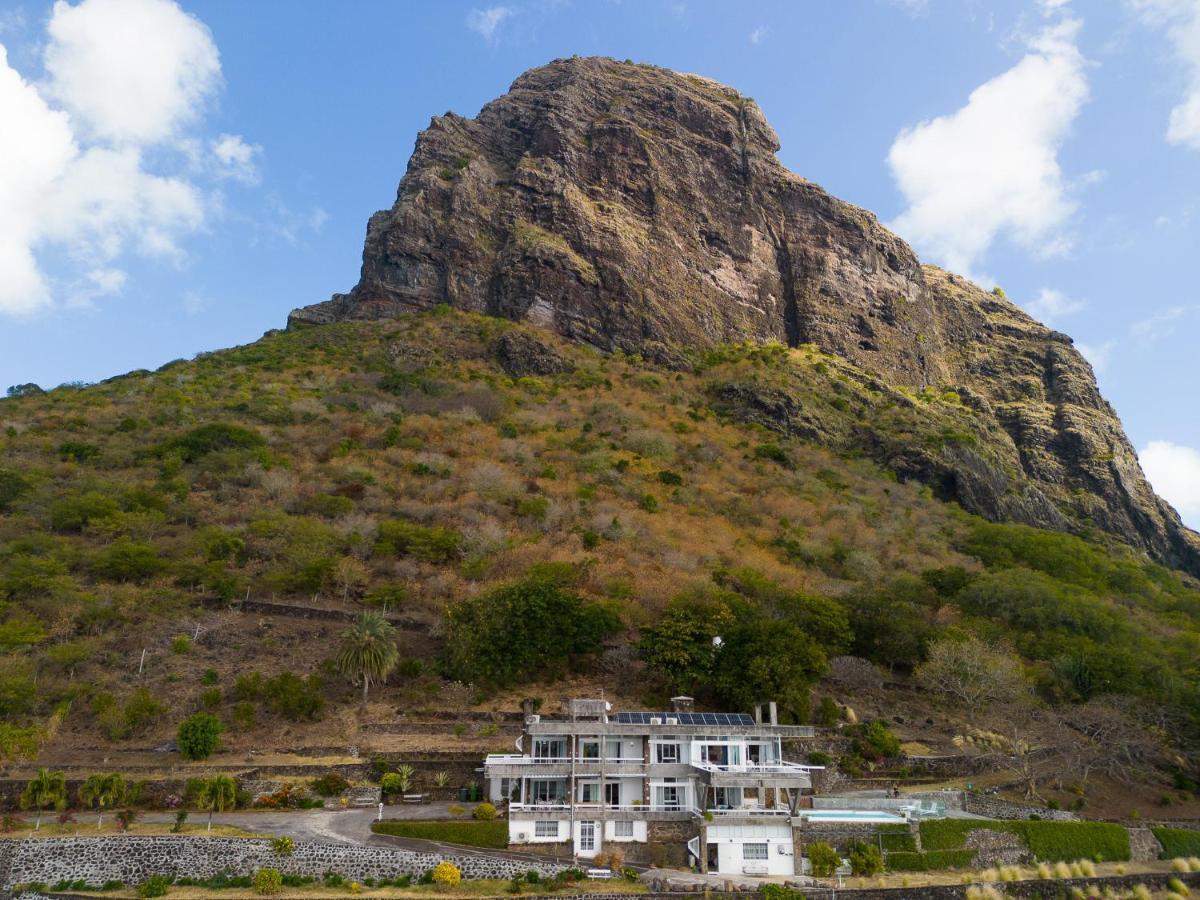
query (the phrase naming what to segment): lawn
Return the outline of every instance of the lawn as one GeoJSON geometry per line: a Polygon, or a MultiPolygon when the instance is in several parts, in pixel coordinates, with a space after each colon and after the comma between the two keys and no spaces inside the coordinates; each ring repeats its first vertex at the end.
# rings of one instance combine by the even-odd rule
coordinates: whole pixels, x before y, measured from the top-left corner
{"type": "Polygon", "coordinates": [[[409,820],[388,820],[372,823],[372,831],[380,834],[494,849],[505,849],[508,842],[508,829],[506,821],[446,820],[427,821],[409,820]]]}

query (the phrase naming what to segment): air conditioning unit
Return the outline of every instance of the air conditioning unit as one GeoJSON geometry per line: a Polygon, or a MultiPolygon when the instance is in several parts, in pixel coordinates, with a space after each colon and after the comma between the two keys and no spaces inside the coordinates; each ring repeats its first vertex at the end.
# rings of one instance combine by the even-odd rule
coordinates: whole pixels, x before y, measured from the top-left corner
{"type": "Polygon", "coordinates": [[[529,725],[538,724],[540,721],[540,715],[536,714],[532,714],[525,717],[525,724],[529,725]]]}
{"type": "Polygon", "coordinates": [[[650,725],[662,725],[663,721],[661,717],[652,717],[648,720],[650,725]]]}
{"type": "Polygon", "coordinates": [[[666,717],[666,725],[678,725],[680,720],[676,717],[666,717]]]}

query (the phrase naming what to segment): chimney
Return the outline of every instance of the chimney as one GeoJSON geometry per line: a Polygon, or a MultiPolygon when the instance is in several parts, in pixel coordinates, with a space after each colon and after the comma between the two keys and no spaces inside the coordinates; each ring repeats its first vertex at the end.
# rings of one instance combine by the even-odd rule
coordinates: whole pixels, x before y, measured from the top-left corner
{"type": "Polygon", "coordinates": [[[687,713],[692,711],[694,702],[693,697],[681,695],[670,698],[673,711],[677,713],[687,713]]]}

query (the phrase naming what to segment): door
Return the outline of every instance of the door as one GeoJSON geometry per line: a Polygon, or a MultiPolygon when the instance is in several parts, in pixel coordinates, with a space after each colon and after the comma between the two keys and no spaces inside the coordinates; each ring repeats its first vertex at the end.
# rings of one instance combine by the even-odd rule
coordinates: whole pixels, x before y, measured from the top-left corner
{"type": "Polygon", "coordinates": [[[579,838],[579,851],[580,855],[594,855],[597,849],[597,824],[593,821],[580,821],[579,838]]]}

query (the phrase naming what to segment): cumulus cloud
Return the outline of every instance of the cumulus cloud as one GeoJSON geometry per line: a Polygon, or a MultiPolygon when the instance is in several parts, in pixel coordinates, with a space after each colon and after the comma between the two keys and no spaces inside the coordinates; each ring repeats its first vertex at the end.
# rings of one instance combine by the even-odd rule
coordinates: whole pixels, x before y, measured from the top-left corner
{"type": "Polygon", "coordinates": [[[1157,493],[1171,504],[1191,527],[1200,527],[1200,452],[1193,448],[1161,440],[1149,442],[1139,453],[1139,459],[1146,476],[1157,493]]]}
{"type": "Polygon", "coordinates": [[[495,38],[497,30],[505,20],[510,18],[513,14],[512,8],[500,5],[482,9],[474,8],[469,11],[466,17],[466,23],[467,27],[479,34],[487,41],[491,41],[495,38]]]}
{"type": "Polygon", "coordinates": [[[1200,3],[1195,0],[1129,0],[1131,6],[1147,24],[1165,30],[1177,58],[1184,68],[1186,84],[1182,100],[1170,111],[1166,133],[1167,141],[1200,151],[1200,3]]]}
{"type": "Polygon", "coordinates": [[[907,205],[891,226],[948,268],[969,273],[997,237],[1004,234],[1043,256],[1064,251],[1070,245],[1061,231],[1075,209],[1056,155],[1088,96],[1086,63],[1075,42],[1080,23],[1073,18],[1051,22],[1027,41],[1026,53],[1016,65],[973,90],[961,110],[903,129],[889,151],[888,164],[907,205]]]}
{"type": "MultiPolygon", "coordinates": [[[[29,314],[60,298],[68,303],[84,303],[120,292],[128,277],[115,262],[127,252],[175,260],[182,258],[179,238],[204,226],[209,203],[192,176],[169,170],[173,162],[189,157],[188,145],[198,141],[187,134],[220,83],[219,54],[206,27],[169,0],[84,0],[76,5],[57,1],[47,22],[44,50],[45,79],[34,84],[9,64],[6,50],[0,46],[0,159],[0,313],[29,314]],[[49,275],[39,257],[54,250],[64,262],[49,275]]],[[[256,158],[261,149],[234,135],[220,135],[210,144],[214,161],[207,174],[250,182],[257,178],[256,158]]]]}
{"type": "Polygon", "coordinates": [[[1080,312],[1086,308],[1086,302],[1067,297],[1062,291],[1051,288],[1042,288],[1035,299],[1024,304],[1026,310],[1032,315],[1047,325],[1051,325],[1062,318],[1080,312]]]}

